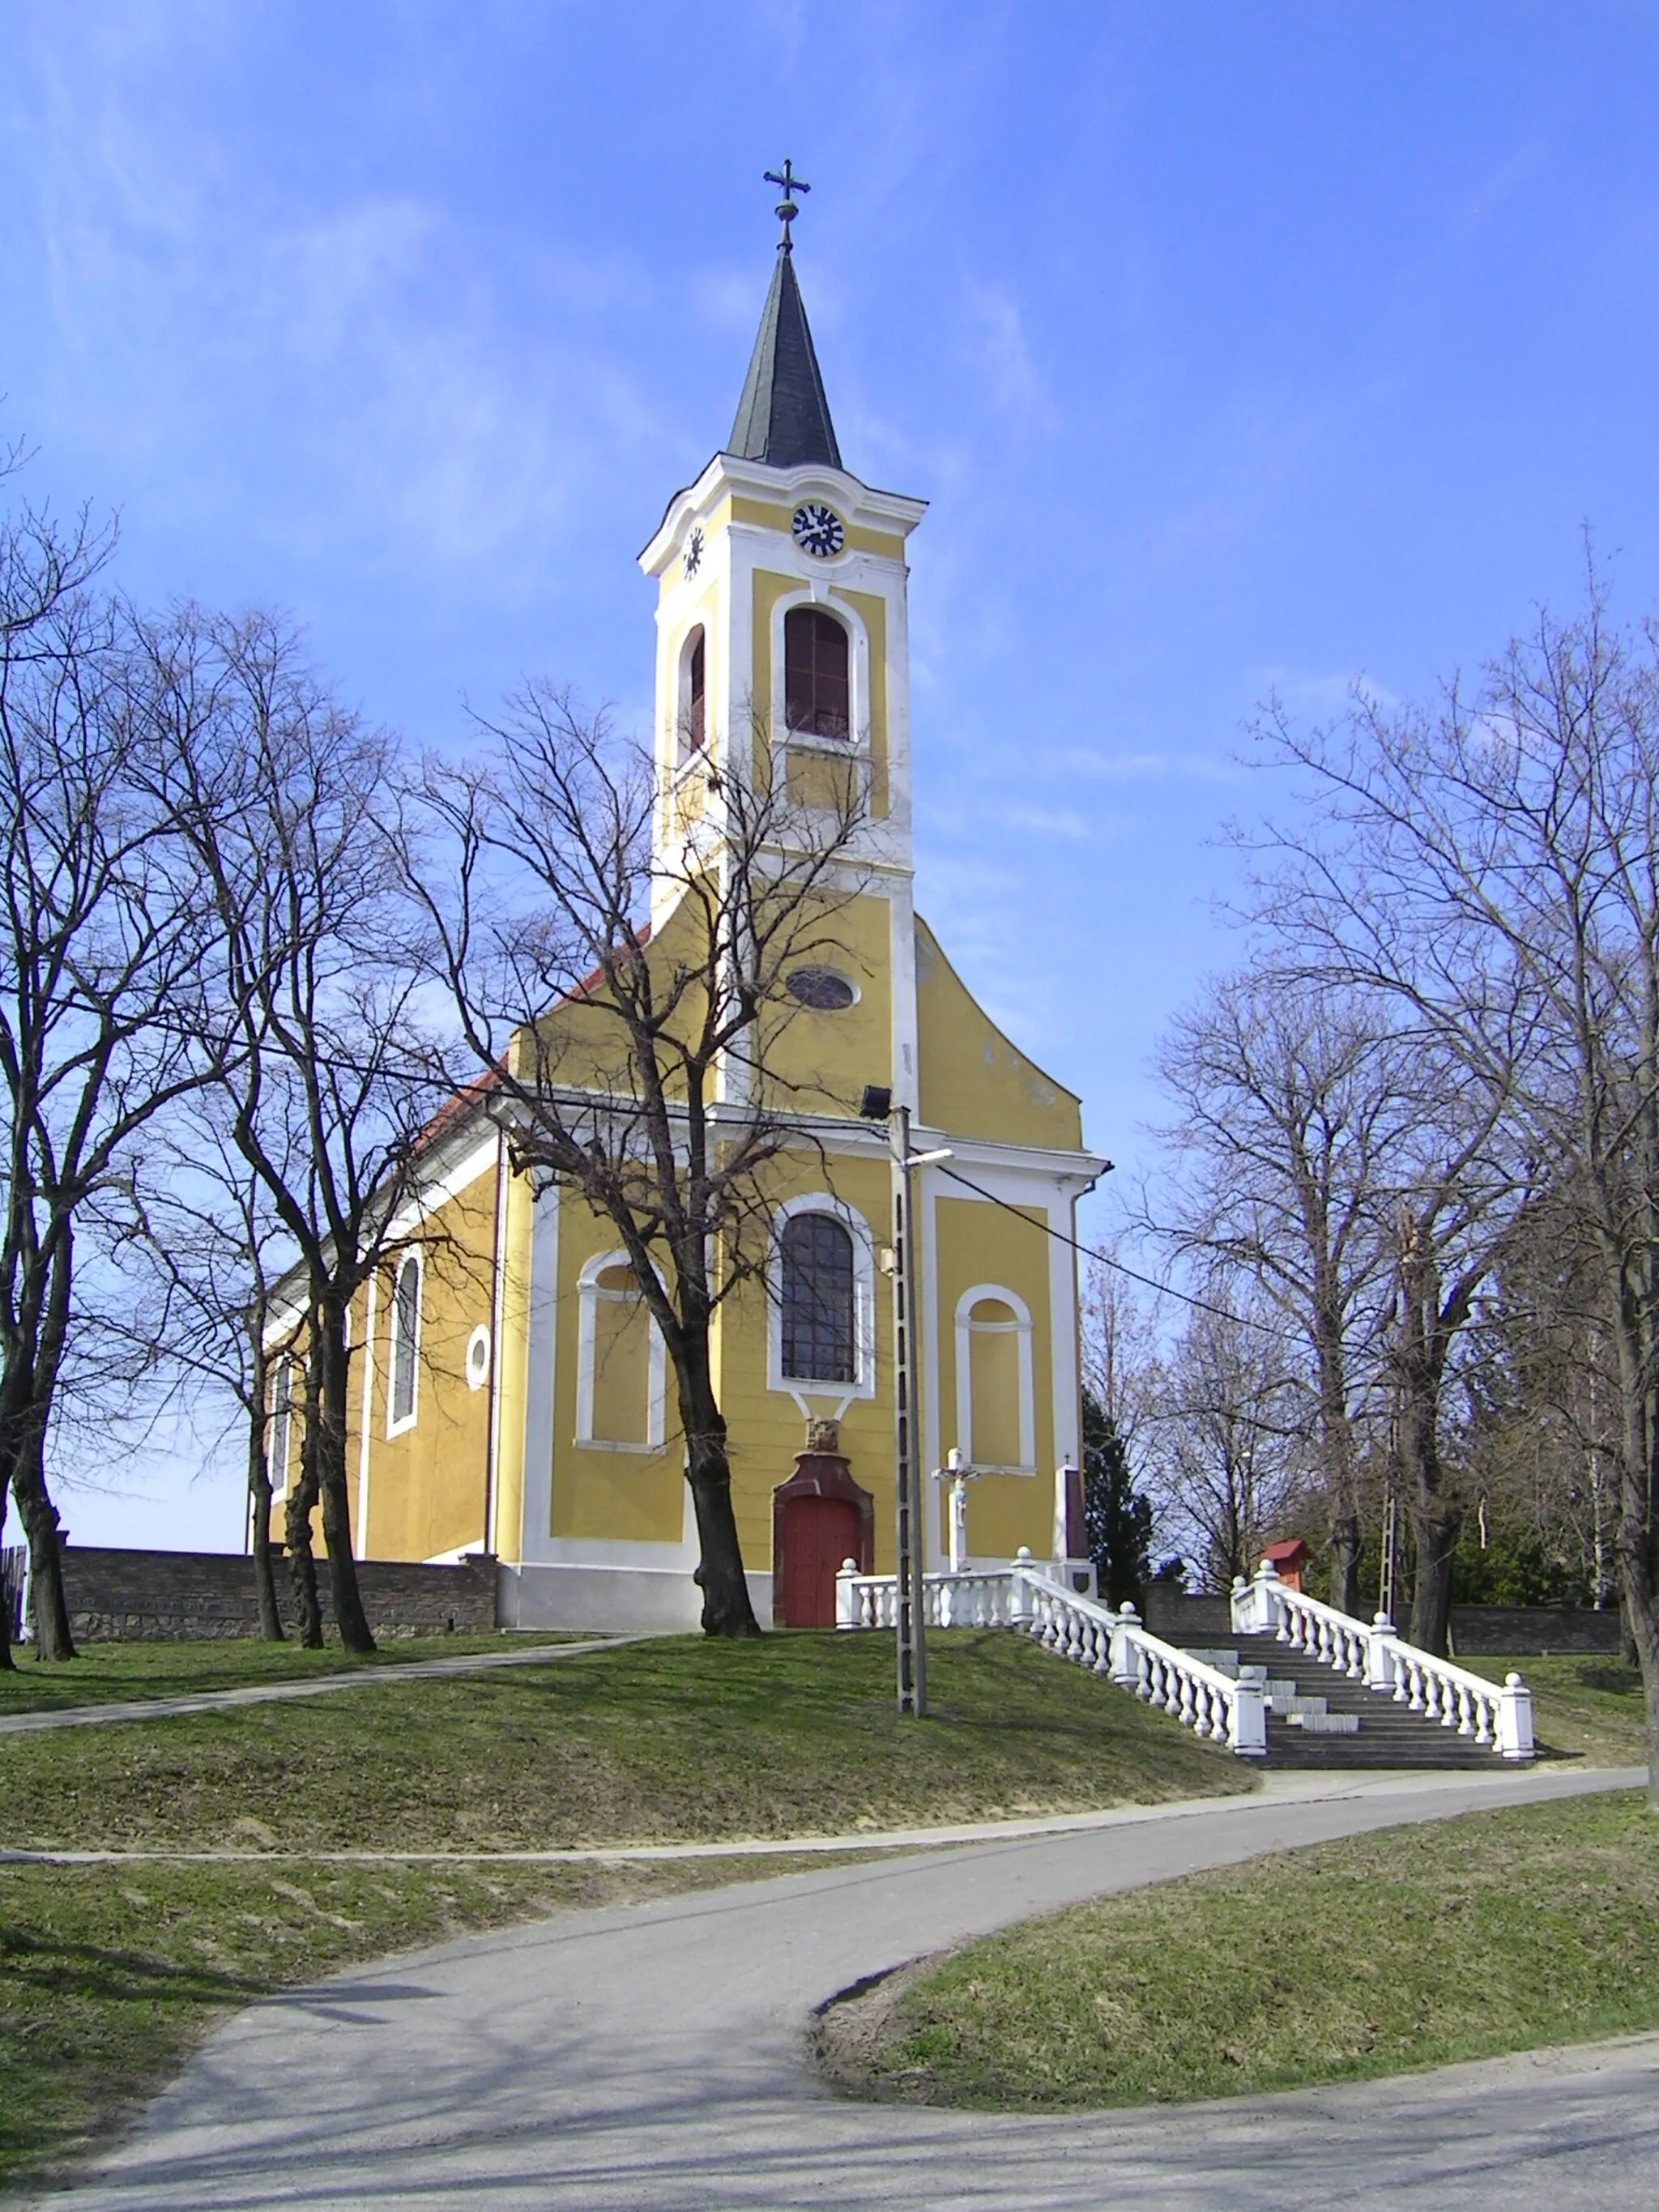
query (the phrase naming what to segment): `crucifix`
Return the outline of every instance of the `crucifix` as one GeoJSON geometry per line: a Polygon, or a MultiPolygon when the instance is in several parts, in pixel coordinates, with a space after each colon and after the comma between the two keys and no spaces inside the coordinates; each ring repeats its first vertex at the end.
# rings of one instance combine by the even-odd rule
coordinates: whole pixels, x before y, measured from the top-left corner
{"type": "Polygon", "coordinates": [[[791,225],[799,211],[793,195],[810,191],[811,185],[794,175],[791,161],[786,157],[781,166],[781,173],[766,172],[763,179],[778,186],[785,196],[775,210],[783,226],[780,243],[781,251],[792,252],[791,225]]]}

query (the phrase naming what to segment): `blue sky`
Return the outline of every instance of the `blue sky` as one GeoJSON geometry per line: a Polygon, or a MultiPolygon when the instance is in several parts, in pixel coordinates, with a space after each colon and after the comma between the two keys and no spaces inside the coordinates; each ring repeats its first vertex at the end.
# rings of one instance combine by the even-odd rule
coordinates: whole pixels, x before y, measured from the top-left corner
{"type": "MultiPolygon", "coordinates": [[[[1536,603],[1571,600],[1589,525],[1628,613],[1659,605],[1659,10],[1650,4],[1192,0],[596,4],[598,0],[0,0],[0,425],[37,447],[31,490],[120,513],[122,578],[139,596],[289,610],[348,696],[422,742],[464,742],[464,709],[539,672],[642,717],[652,668],[651,592],[633,562],[665,504],[726,434],[768,277],[775,228],[761,172],[788,153],[815,186],[798,228],[798,265],[848,465],[933,504],[912,547],[920,902],[972,986],[1027,1048],[1085,1097],[1089,1138],[1130,1173],[1148,1157],[1146,1060],[1164,1021],[1231,948],[1212,908],[1231,869],[1217,827],[1261,807],[1260,781],[1235,760],[1251,708],[1273,688],[1310,716],[1334,710],[1356,677],[1404,697],[1498,648],[1536,603]]],[[[167,1510],[173,1540],[237,1541],[235,1477],[167,1510]]],[[[82,1540],[140,1539],[137,1503],[88,1492],[65,1515],[82,1540]]]]}

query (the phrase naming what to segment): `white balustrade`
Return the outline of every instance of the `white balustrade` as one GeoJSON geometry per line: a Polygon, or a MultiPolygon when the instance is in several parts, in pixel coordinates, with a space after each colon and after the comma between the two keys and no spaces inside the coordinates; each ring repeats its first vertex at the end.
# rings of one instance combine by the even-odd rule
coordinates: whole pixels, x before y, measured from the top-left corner
{"type": "Polygon", "coordinates": [[[1232,1591],[1232,1620],[1239,1633],[1273,1633],[1279,1640],[1382,1693],[1513,1762],[1529,1761],[1534,1754],[1531,1694],[1519,1674],[1510,1673],[1502,1686],[1403,1641],[1387,1616],[1379,1613],[1369,1626],[1284,1584],[1269,1562],[1264,1561],[1253,1582],[1237,1579],[1232,1591]]]}
{"type": "MultiPolygon", "coordinates": [[[[1129,1604],[1116,1613],[1061,1585],[1024,1550],[1007,1570],[926,1576],[923,1613],[927,1626],[1005,1626],[1023,1630],[1048,1650],[1110,1680],[1241,1757],[1266,1755],[1266,1698],[1259,1680],[1234,1678],[1149,1634],[1129,1604]]],[[[895,1577],[862,1575],[848,1559],[837,1577],[837,1628],[889,1628],[895,1625],[896,1599],[895,1577]]]]}

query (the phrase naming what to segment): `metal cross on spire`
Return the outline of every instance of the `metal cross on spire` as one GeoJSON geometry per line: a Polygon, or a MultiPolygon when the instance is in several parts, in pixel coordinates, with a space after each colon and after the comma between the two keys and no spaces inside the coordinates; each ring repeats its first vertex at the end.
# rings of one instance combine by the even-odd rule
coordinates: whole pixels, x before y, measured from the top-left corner
{"type": "Polygon", "coordinates": [[[811,189],[811,184],[794,176],[791,160],[785,158],[780,173],[766,172],[763,179],[777,185],[785,196],[775,210],[782,224],[780,249],[783,252],[792,252],[791,225],[799,211],[793,195],[798,192],[805,193],[811,189]]]}

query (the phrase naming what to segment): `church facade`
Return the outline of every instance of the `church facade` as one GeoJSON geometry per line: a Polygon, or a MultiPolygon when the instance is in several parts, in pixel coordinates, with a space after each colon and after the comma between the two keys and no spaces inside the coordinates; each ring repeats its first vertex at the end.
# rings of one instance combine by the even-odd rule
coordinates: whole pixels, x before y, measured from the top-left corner
{"type": "MultiPolygon", "coordinates": [[[[866,485],[842,464],[785,231],[731,440],[667,508],[640,562],[657,586],[655,715],[659,841],[683,839],[712,768],[781,777],[810,804],[816,779],[855,772],[868,801],[855,839],[856,889],[837,918],[838,956],[787,979],[798,1003],[783,1045],[829,1106],[812,1115],[813,1142],[775,1167],[769,1267],[721,1304],[714,1348],[715,1390],[729,1430],[735,1508],[757,1616],[784,1625],[828,1625],[840,1560],[892,1570],[896,1463],[891,1262],[894,1182],[886,1127],[860,1116],[866,1085],[911,1109],[914,1149],[951,1157],[915,1171],[917,1398],[924,1468],[967,1467],[966,1554],[1002,1564],[1023,1545],[1042,1558],[1082,1549],[1075,1525],[1081,1409],[1074,1206],[1106,1164],[1083,1146],[1079,1102],[1038,1069],[978,1006],[913,903],[908,551],[925,502],[866,485]]],[[[499,1561],[503,1621],[521,1626],[695,1627],[696,1547],[668,1365],[614,1229],[570,1188],[541,1188],[511,1171],[507,1139],[482,1095],[445,1117],[419,1202],[392,1228],[403,1248],[352,1312],[354,1543],[361,1557],[441,1560],[483,1550],[499,1561]]],[[[945,1482],[930,1479],[924,1528],[928,1565],[942,1565],[951,1540],[945,1482]]],[[[273,1444],[273,1474],[297,1473],[297,1443],[285,1418],[273,1444]]],[[[653,945],[672,941],[672,905],[653,915],[653,945]]]]}

